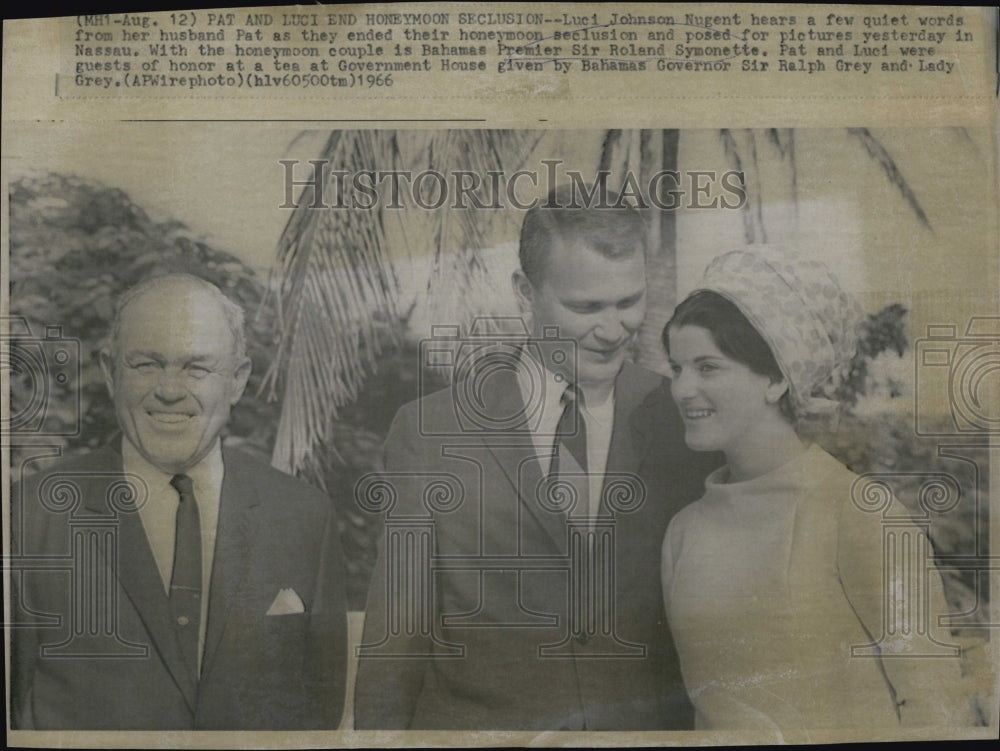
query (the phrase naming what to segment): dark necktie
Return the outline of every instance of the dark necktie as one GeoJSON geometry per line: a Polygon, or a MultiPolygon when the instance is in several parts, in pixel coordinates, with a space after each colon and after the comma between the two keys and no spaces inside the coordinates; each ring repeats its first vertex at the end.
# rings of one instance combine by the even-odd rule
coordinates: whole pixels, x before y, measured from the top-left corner
{"type": "Polygon", "coordinates": [[[563,410],[556,428],[556,436],[553,449],[553,455],[549,475],[550,479],[556,479],[561,471],[560,462],[560,446],[564,447],[578,464],[580,472],[587,473],[587,440],[585,424],[581,410],[585,404],[582,391],[575,384],[568,384],[562,395],[561,400],[563,410]]]}
{"type": "Polygon", "coordinates": [[[202,575],[200,518],[191,478],[185,475],[176,475],[171,480],[171,484],[177,491],[180,499],[176,516],[176,531],[173,564],[170,588],[170,609],[174,628],[189,672],[197,684],[201,604],[202,575]]]}

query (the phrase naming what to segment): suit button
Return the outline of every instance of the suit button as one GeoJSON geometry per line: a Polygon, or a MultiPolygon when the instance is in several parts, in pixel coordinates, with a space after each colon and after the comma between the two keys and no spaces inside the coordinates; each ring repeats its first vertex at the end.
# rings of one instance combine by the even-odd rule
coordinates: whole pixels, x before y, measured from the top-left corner
{"type": "Polygon", "coordinates": [[[181,626],[187,626],[190,622],[189,618],[185,616],[179,616],[177,619],[177,623],[181,626]]]}

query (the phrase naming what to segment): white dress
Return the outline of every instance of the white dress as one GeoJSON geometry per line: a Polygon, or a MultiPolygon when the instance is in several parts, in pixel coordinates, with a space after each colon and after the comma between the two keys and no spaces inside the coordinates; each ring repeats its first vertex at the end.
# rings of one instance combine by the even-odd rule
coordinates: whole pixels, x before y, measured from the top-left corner
{"type": "MultiPolygon", "coordinates": [[[[873,643],[842,584],[840,517],[856,476],[815,445],[798,458],[762,476],[744,482],[724,483],[729,470],[725,466],[708,477],[704,498],[682,510],[671,522],[664,542],[662,568],[665,604],[686,687],[696,710],[696,726],[700,729],[759,729],[892,727],[901,724],[896,702],[909,703],[885,674],[881,657],[851,657],[851,647],[873,643]]],[[[863,557],[865,588],[881,596],[880,517],[867,515],[859,544],[874,549],[863,557]]],[[[958,659],[905,662],[906,670],[927,665],[946,679],[929,690],[948,693],[959,678],[958,659]]],[[[941,606],[940,579],[930,563],[935,580],[935,604],[941,606]]]]}

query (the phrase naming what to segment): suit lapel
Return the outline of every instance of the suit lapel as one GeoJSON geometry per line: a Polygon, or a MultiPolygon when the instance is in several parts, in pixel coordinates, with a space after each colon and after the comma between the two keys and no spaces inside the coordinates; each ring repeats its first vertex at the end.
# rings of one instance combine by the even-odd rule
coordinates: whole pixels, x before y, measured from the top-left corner
{"type": "MultiPolygon", "coordinates": [[[[520,499],[521,505],[546,533],[559,550],[566,550],[566,513],[546,510],[539,502],[538,496],[543,478],[542,470],[531,435],[527,428],[527,423],[523,420],[502,431],[484,431],[482,438],[520,499]]],[[[483,409],[486,414],[497,419],[525,413],[524,403],[514,370],[503,370],[496,373],[488,380],[483,395],[483,409]]]]}
{"type": "MultiPolygon", "coordinates": [[[[648,418],[654,411],[639,408],[655,384],[656,377],[626,361],[616,380],[615,391],[614,423],[602,489],[606,489],[609,479],[613,481],[615,475],[636,475],[647,448],[648,418]]],[[[602,515],[611,513],[605,502],[605,492],[603,492],[599,510],[602,515]]]]}
{"type": "MultiPolygon", "coordinates": [[[[648,422],[658,411],[644,408],[643,403],[662,381],[660,376],[626,362],[616,379],[614,421],[604,481],[604,486],[616,475],[636,475],[647,449],[651,426],[648,422]]],[[[531,436],[523,422],[505,431],[483,433],[482,440],[488,446],[530,515],[545,531],[561,551],[566,547],[566,514],[545,510],[538,501],[536,494],[543,478],[531,436]]],[[[524,404],[514,371],[499,371],[491,378],[483,396],[483,407],[487,414],[497,418],[524,413],[524,404]]],[[[610,513],[602,493],[600,509],[602,515],[610,513]]]]}
{"type": "MultiPolygon", "coordinates": [[[[115,575],[143,623],[155,649],[182,692],[190,708],[194,711],[196,700],[197,680],[187,670],[172,626],[168,599],[150,546],[138,513],[117,513],[118,566],[115,575]]],[[[103,515],[116,512],[109,508],[107,497],[113,476],[124,476],[122,456],[113,446],[118,437],[108,446],[93,454],[93,475],[87,492],[83,494],[84,504],[90,511],[103,515]]]]}
{"type": "Polygon", "coordinates": [[[256,487],[251,467],[236,453],[223,449],[224,473],[209,594],[207,630],[202,665],[202,675],[206,675],[212,667],[233,604],[238,601],[240,593],[246,582],[252,544],[258,533],[259,525],[258,511],[261,500],[256,487]]]}

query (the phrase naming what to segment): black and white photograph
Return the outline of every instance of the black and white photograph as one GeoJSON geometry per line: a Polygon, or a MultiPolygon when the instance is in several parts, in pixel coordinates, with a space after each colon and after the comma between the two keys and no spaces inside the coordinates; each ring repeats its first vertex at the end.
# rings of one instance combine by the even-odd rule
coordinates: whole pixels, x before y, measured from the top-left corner
{"type": "Polygon", "coordinates": [[[674,128],[667,109],[647,128],[608,109],[604,126],[525,120],[524,128],[455,120],[349,122],[342,109],[327,119],[122,117],[34,121],[5,116],[3,345],[8,742],[173,744],[201,748],[226,738],[177,731],[308,731],[234,742],[340,746],[606,743],[652,745],[988,738],[997,728],[996,561],[991,498],[1000,405],[996,131],[984,125],[856,122],[805,126],[775,110],[772,122],[674,128]]]}

